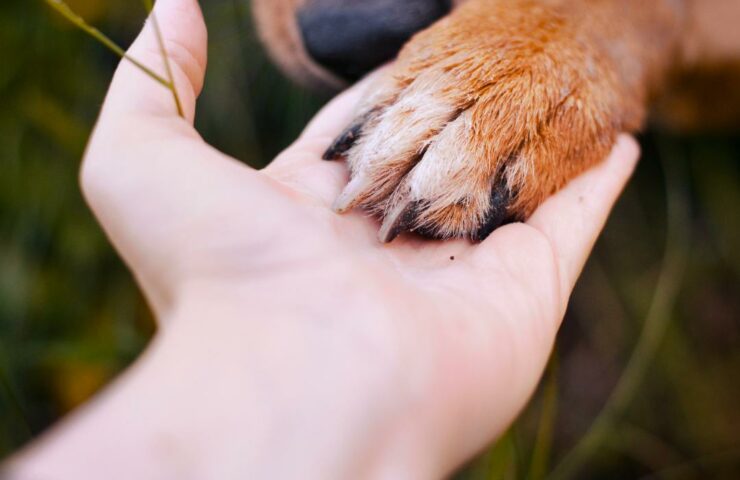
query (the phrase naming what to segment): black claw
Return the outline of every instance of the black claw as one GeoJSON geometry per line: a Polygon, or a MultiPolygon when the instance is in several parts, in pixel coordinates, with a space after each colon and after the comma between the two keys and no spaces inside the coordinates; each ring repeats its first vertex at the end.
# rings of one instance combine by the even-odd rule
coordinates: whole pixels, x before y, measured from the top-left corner
{"type": "Polygon", "coordinates": [[[330,147],[326,151],[322,157],[325,160],[336,160],[342,157],[348,150],[352,148],[360,136],[363,128],[367,122],[372,112],[370,112],[355,119],[350,126],[343,131],[334,141],[330,147]]]}
{"type": "Polygon", "coordinates": [[[485,221],[476,232],[471,233],[471,240],[474,242],[481,242],[487,238],[492,232],[501,226],[514,221],[514,218],[509,211],[509,207],[513,198],[513,196],[508,187],[499,180],[495,182],[491,194],[490,207],[485,221]]]}
{"type": "Polygon", "coordinates": [[[382,243],[389,243],[402,233],[412,227],[416,219],[420,206],[423,203],[419,201],[409,201],[408,203],[400,205],[388,214],[384,220],[379,233],[379,238],[382,243]]]}

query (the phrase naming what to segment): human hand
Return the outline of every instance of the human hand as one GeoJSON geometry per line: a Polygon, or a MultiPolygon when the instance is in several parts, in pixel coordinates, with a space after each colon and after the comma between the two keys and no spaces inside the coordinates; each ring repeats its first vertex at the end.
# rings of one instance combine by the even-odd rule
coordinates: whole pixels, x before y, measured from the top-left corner
{"type": "MultiPolygon", "coordinates": [[[[609,158],[547,201],[526,223],[504,226],[478,246],[463,240],[436,243],[406,236],[387,246],[377,241],[377,222],[359,213],[336,215],[329,207],[348,179],[344,165],[320,161],[321,153],[349,120],[367,82],[353,88],[326,106],[298,140],[267,168],[258,172],[208,146],[191,126],[206,64],[206,32],[196,0],[160,0],[156,6],[187,120],[178,117],[170,94],[125,61],[118,69],[85,158],[81,177],[85,195],[107,234],[133,272],[162,327],[148,353],[104,395],[16,461],[19,478],[101,478],[152,478],[181,477],[183,471],[194,478],[348,478],[373,477],[428,478],[446,475],[503,431],[523,408],[541,376],[573,286],[617,196],[634,168],[638,152],[633,139],[622,137],[609,158]]],[[[156,40],[148,26],[129,52],[148,66],[161,63],[156,40]]]]}

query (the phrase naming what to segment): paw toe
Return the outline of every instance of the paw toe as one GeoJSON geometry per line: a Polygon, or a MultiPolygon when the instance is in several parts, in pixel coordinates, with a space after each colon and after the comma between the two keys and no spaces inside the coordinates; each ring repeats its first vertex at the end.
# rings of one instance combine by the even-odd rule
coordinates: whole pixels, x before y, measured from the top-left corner
{"type": "Polygon", "coordinates": [[[322,157],[323,160],[336,160],[343,157],[355,144],[359,138],[363,128],[367,120],[368,115],[366,114],[360,116],[356,119],[339,135],[325,152],[322,157]]]}
{"type": "Polygon", "coordinates": [[[517,217],[512,213],[510,209],[513,197],[509,188],[504,182],[498,181],[494,185],[491,191],[489,207],[481,224],[470,234],[472,242],[480,242],[486,239],[493,231],[507,223],[511,223],[517,217]]]}

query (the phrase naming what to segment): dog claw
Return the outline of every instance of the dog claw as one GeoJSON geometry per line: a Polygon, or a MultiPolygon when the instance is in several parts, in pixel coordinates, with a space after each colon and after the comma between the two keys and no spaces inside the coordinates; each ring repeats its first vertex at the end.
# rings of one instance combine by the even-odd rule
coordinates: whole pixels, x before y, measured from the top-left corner
{"type": "Polygon", "coordinates": [[[332,205],[332,209],[337,213],[344,213],[354,208],[360,203],[364,193],[367,189],[369,182],[367,179],[361,176],[357,176],[352,179],[332,205]]]}
{"type": "Polygon", "coordinates": [[[511,221],[509,212],[509,208],[512,198],[511,192],[507,186],[502,183],[497,182],[492,189],[490,205],[485,222],[476,231],[472,232],[470,237],[471,241],[478,243],[486,239],[494,230],[511,221]]]}
{"type": "Polygon", "coordinates": [[[322,157],[322,159],[330,161],[342,158],[346,152],[352,148],[361,134],[368,117],[368,115],[362,115],[354,120],[351,125],[344,130],[334,141],[331,145],[325,152],[322,157]]]}
{"type": "Polygon", "coordinates": [[[378,236],[379,240],[383,243],[388,243],[395,239],[399,234],[411,227],[417,214],[418,202],[405,199],[396,204],[385,216],[378,236]]]}

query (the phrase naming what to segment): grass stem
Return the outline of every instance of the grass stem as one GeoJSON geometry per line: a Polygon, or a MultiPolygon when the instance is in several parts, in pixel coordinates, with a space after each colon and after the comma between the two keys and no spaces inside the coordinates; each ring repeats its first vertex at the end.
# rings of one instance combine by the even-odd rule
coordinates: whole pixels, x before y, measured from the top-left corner
{"type": "Polygon", "coordinates": [[[553,351],[548,368],[547,378],[544,383],[542,398],[542,405],[540,411],[540,417],[533,449],[530,461],[529,473],[526,478],[529,480],[540,480],[545,478],[547,472],[551,454],[557,413],[558,393],[558,360],[557,351],[553,351]]]}
{"type": "Polygon", "coordinates": [[[143,0],[145,7],[150,15],[150,19],[158,42],[168,80],[168,88],[171,90],[178,114],[180,117],[184,118],[184,112],[180,98],[176,87],[169,57],[165,46],[164,39],[156,14],[153,10],[153,5],[152,0],[143,0]]]}
{"type": "MultiPolygon", "coordinates": [[[[88,24],[81,16],[76,13],[62,0],[44,0],[49,6],[60,14],[74,25],[89,35],[121,58],[130,62],[148,76],[172,92],[179,116],[184,117],[182,106],[174,83],[169,59],[164,48],[164,44],[160,29],[155,17],[152,13],[152,22],[162,53],[166,71],[169,79],[165,79],[154,71],[131,56],[121,47],[111,39],[96,28],[88,24]]],[[[147,5],[151,7],[151,0],[145,0],[147,5]]]]}

